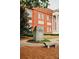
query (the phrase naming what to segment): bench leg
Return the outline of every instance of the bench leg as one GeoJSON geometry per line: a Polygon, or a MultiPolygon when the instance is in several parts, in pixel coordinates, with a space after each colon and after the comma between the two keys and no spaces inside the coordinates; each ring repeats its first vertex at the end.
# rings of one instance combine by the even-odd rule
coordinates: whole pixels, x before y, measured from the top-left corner
{"type": "Polygon", "coordinates": [[[47,47],[48,48],[50,48],[49,44],[47,47]]]}
{"type": "Polygon", "coordinates": [[[55,48],[59,45],[55,44],[55,48]]]}

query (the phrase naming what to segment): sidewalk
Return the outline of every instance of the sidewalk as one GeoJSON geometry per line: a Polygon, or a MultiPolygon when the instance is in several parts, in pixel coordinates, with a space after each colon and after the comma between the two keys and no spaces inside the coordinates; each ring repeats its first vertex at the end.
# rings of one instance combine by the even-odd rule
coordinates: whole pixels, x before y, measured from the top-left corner
{"type": "Polygon", "coordinates": [[[43,44],[39,43],[35,43],[27,42],[27,40],[21,40],[20,43],[21,48],[23,46],[45,46],[43,44]]]}
{"type": "MultiPolygon", "coordinates": [[[[25,39],[27,40],[22,40],[20,41],[20,45],[21,47],[26,46],[44,46],[44,44],[40,43],[32,43],[27,41],[30,39],[25,39]]],[[[55,43],[59,44],[59,39],[57,38],[53,38],[55,39],[48,39],[52,42],[49,42],[50,44],[55,43]]]]}

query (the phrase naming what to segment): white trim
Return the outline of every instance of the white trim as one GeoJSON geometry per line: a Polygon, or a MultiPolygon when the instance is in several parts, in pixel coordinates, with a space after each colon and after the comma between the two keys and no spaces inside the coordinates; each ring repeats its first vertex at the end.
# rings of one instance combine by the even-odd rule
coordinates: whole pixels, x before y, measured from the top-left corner
{"type": "Polygon", "coordinates": [[[51,25],[51,23],[49,22],[47,22],[47,25],[51,25]]]}
{"type": "Polygon", "coordinates": [[[44,21],[38,21],[38,24],[44,24],[44,21]]]}

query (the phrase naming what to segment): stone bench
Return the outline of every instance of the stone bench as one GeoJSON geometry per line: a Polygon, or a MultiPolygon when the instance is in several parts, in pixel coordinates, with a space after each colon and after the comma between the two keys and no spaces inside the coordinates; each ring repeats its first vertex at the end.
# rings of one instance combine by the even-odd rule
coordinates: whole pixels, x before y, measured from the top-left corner
{"type": "Polygon", "coordinates": [[[57,47],[57,43],[47,42],[45,42],[43,43],[45,47],[49,48],[52,47],[56,48],[57,47]]]}

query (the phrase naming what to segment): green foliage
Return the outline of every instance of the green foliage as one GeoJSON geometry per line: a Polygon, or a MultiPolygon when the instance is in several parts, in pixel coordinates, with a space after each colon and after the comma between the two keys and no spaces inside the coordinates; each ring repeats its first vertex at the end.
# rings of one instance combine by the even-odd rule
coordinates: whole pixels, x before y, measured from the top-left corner
{"type": "Polygon", "coordinates": [[[29,21],[28,16],[29,15],[26,11],[25,13],[25,8],[22,6],[20,6],[20,32],[21,34],[25,34],[26,32],[26,34],[32,31],[29,30],[33,27],[30,27],[29,23],[27,22],[29,21]]]}
{"type": "Polygon", "coordinates": [[[20,4],[24,5],[28,8],[38,7],[42,7],[47,8],[49,4],[48,5],[49,0],[20,0],[20,4]]]}
{"type": "Polygon", "coordinates": [[[22,34],[19,36],[24,36],[33,37],[33,34],[22,34]]]}
{"type": "Polygon", "coordinates": [[[42,40],[40,41],[42,42],[50,42],[50,40],[46,39],[42,40]]]}
{"type": "Polygon", "coordinates": [[[59,36],[59,34],[43,34],[46,35],[57,36],[59,36]]]}

